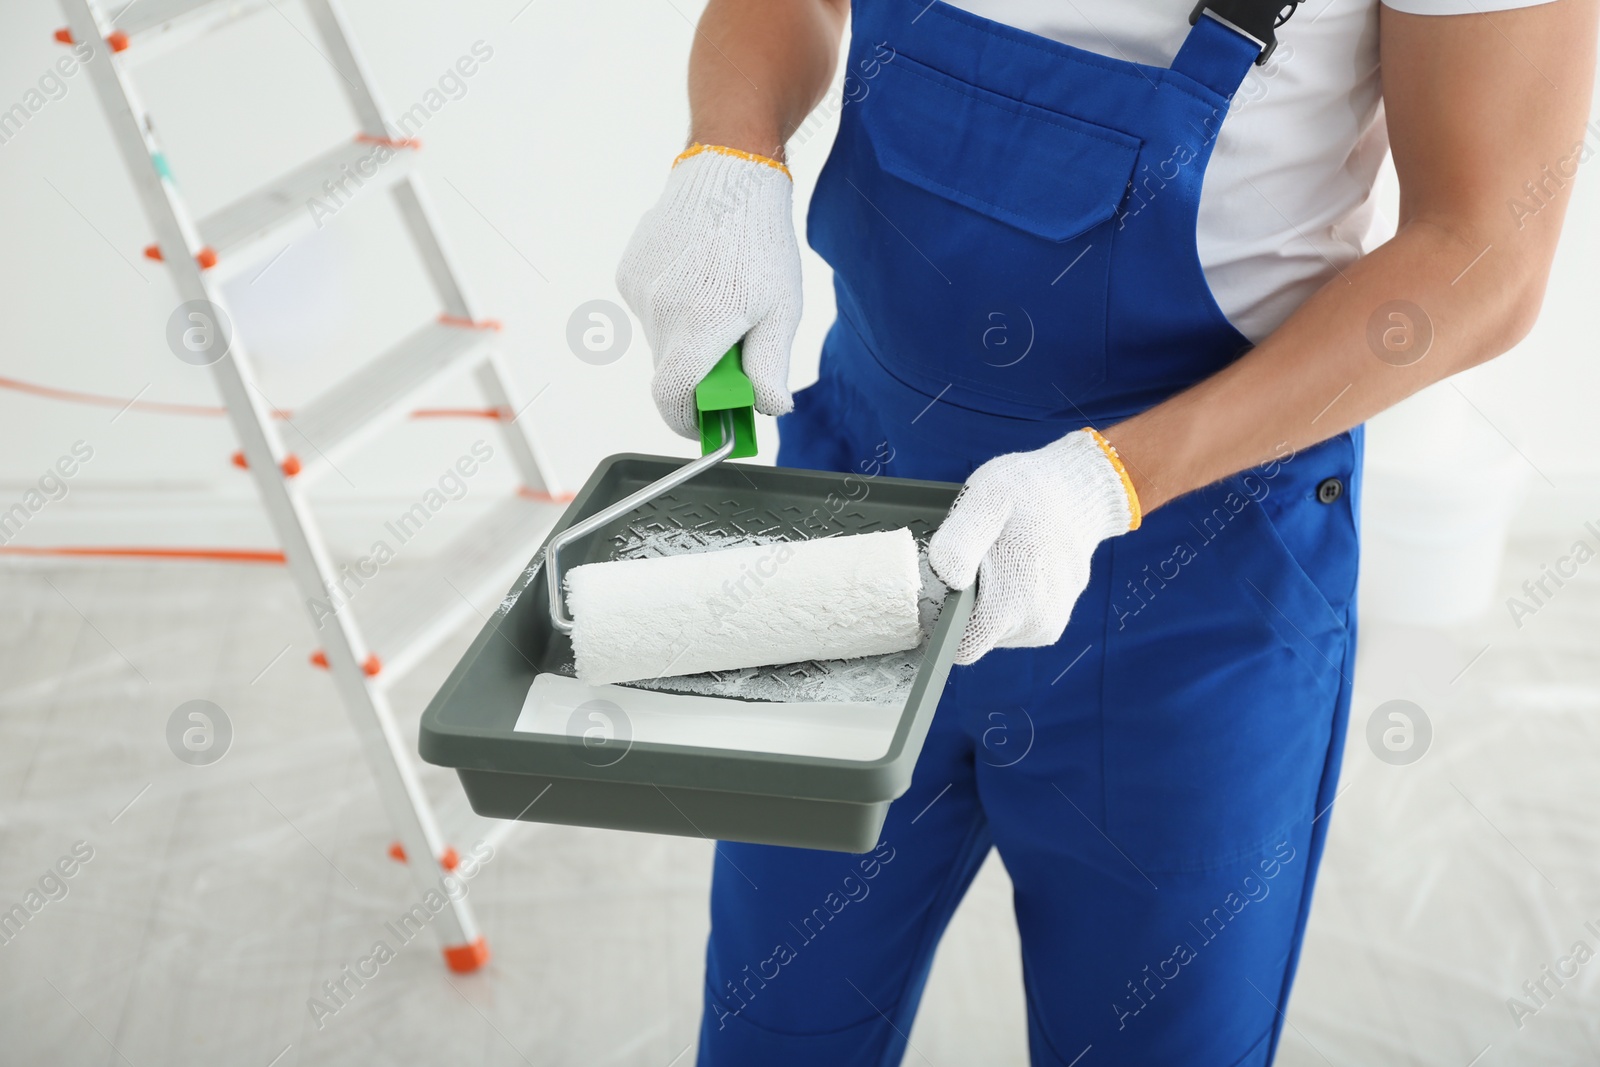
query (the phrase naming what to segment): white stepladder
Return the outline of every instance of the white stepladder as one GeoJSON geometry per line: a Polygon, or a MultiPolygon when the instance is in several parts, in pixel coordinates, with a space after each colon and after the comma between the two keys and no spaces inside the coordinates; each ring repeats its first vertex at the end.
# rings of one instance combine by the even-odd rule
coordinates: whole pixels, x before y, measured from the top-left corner
{"type": "MultiPolygon", "coordinates": [[[[418,143],[392,136],[334,0],[303,0],[357,117],[353,138],[205,218],[192,219],[171,178],[159,145],[128,76],[133,63],[267,5],[271,0],[61,0],[69,26],[55,35],[62,43],[93,42],[84,62],[155,235],[145,256],[166,263],[181,300],[199,307],[197,324],[216,335],[216,319],[228,320],[220,279],[285,247],[290,239],[317,225],[310,203],[336,189],[341,197],[390,192],[440,300],[440,314],[288,418],[280,418],[256,386],[248,353],[236,332],[193,362],[210,363],[242,451],[235,459],[253,475],[294,580],[307,600],[348,605],[332,613],[312,607],[323,645],[312,661],[329,669],[399,839],[390,854],[406,860],[419,896],[438,889],[438,874],[426,857],[451,870],[457,862],[418,778],[412,747],[396,727],[387,688],[475,614],[474,600],[505,589],[555,515],[537,448],[519,419],[523,406],[502,358],[488,346],[499,325],[477,318],[457,280],[410,162],[418,143]],[[400,576],[363,598],[361,627],[348,600],[330,598],[330,590],[350,588],[325,545],[304,491],[340,457],[404,416],[420,394],[471,368],[524,485],[439,553],[431,570],[400,576]],[[286,441],[279,422],[294,433],[299,450],[286,441]]],[[[461,973],[475,970],[487,960],[487,948],[464,894],[433,918],[448,966],[461,973]]]]}

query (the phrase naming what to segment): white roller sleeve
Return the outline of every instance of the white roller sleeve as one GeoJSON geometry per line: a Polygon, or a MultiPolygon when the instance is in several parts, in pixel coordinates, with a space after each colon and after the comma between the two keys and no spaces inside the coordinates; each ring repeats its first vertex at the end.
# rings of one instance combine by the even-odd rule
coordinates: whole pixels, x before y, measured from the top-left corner
{"type": "Polygon", "coordinates": [[[741,547],[650,559],[605,562],[575,567],[565,578],[568,609],[574,621],[572,636],[578,677],[591,685],[821,659],[851,658],[914,648],[919,639],[918,604],[920,577],[917,549],[908,529],[858,535],[741,547]]]}

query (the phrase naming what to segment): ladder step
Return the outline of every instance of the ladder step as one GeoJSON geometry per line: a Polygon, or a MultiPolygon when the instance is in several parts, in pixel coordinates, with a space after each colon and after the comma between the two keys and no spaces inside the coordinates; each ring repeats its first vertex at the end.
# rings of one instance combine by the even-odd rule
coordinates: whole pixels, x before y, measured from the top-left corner
{"type": "Polygon", "coordinates": [[[359,138],[335,147],[289,173],[200,220],[198,228],[204,245],[216,251],[218,257],[217,274],[234,273],[260,255],[276,252],[303,233],[320,228],[355,198],[393,184],[408,175],[415,152],[412,148],[385,141],[359,138]]]}
{"type": "Polygon", "coordinates": [[[301,479],[306,483],[325,471],[337,456],[344,454],[407,414],[411,404],[420,394],[481,359],[496,334],[492,328],[441,321],[425,324],[375,359],[367,363],[286,420],[285,447],[299,459],[301,479]]]}
{"type": "MultiPolygon", "coordinates": [[[[351,604],[369,645],[383,664],[376,681],[387,686],[396,681],[466,623],[478,628],[535,553],[542,538],[564,509],[559,505],[512,496],[494,506],[467,529],[420,564],[380,575],[353,596],[351,604]]],[[[399,556],[405,550],[390,537],[384,537],[399,556]]]]}
{"type": "Polygon", "coordinates": [[[130,56],[141,59],[180,44],[268,6],[269,0],[130,0],[125,2],[103,4],[102,8],[108,15],[114,32],[124,35],[130,56]]]}

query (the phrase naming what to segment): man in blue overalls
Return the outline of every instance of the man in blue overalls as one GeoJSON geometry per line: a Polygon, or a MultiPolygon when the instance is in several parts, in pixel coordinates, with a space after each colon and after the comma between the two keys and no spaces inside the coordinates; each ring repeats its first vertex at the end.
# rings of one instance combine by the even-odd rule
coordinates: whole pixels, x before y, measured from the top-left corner
{"type": "Polygon", "coordinates": [[[1276,1048],[1334,795],[1352,678],[1361,421],[1419,389],[1510,348],[1536,317],[1582,138],[1596,38],[1593,0],[1327,0],[1309,15],[1277,0],[1015,0],[855,0],[844,87],[828,94],[847,11],[843,0],[711,0],[697,30],[689,69],[693,137],[619,267],[619,287],[642,321],[656,358],[654,399],[673,428],[694,438],[692,387],[740,337],[761,412],[780,416],[780,465],[966,482],[928,553],[947,584],[978,587],[976,607],[909,791],[892,806],[877,850],[862,857],[731,843],[717,854],[699,1064],[897,1064],[941,933],[992,845],[1013,880],[1034,1064],[1267,1064],[1276,1048]],[[787,362],[800,311],[800,265],[784,146],[820,103],[841,125],[811,201],[808,241],[834,269],[838,315],[821,354],[819,381],[790,399],[787,362]],[[1390,142],[1402,191],[1397,235],[1368,252],[1372,185],[1390,142]]]}

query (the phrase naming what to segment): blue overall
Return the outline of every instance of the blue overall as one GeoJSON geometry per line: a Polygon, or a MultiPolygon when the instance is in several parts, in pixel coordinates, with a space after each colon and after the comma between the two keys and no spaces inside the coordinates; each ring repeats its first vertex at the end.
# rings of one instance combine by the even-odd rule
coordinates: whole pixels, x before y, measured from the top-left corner
{"type": "MultiPolygon", "coordinates": [[[[728,843],[717,848],[700,1065],[886,1065],[900,1062],[940,935],[992,845],[1013,880],[1033,1064],[1214,1067],[1270,1063],[1282,1024],[1335,790],[1353,671],[1359,433],[1291,453],[1171,502],[1095,552],[1090,583],[1056,646],[996,652],[952,672],[908,792],[892,805],[877,850],[861,856],[728,843]]],[[[1108,426],[1225,367],[1249,346],[1212,300],[1194,242],[1202,178],[1227,106],[1259,49],[1214,19],[1199,19],[1169,70],[1106,58],[927,0],[856,0],[841,130],[811,203],[809,242],[835,269],[838,316],[822,351],[820,379],[781,422],[780,465],[854,472],[868,487],[878,474],[959,481],[995,454],[1037,448],[1085,425],[1108,426]]]]}

